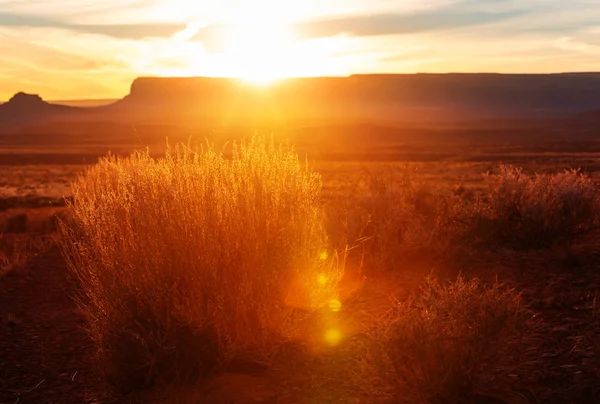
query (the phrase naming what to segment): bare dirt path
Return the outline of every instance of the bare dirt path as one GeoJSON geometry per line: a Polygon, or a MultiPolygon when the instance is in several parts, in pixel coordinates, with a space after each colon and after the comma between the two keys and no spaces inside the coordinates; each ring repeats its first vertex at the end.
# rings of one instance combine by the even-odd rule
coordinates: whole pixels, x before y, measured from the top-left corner
{"type": "Polygon", "coordinates": [[[93,345],[83,329],[84,321],[71,297],[75,287],[69,280],[65,263],[56,248],[32,261],[28,267],[5,275],[0,280],[0,404],[25,403],[92,403],[107,402],[109,398],[109,387],[104,384],[92,363],[93,345]]]}

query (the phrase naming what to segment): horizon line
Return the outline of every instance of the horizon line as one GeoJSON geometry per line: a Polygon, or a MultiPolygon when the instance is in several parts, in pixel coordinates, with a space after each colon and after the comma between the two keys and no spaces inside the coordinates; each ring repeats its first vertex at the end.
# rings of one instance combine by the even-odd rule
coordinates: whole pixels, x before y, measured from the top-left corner
{"type": "MultiPolygon", "coordinates": [[[[542,73],[522,72],[516,73],[488,72],[484,71],[478,72],[457,72],[426,72],[404,73],[359,73],[347,75],[311,76],[298,76],[282,77],[274,79],[271,83],[266,83],[268,85],[287,80],[306,79],[336,79],[357,77],[390,76],[449,76],[453,75],[494,76],[548,76],[571,75],[600,75],[600,71],[562,71],[547,73],[542,73]]],[[[141,75],[134,78],[131,83],[133,84],[136,80],[143,79],[202,79],[235,80],[246,82],[250,85],[253,83],[241,77],[229,76],[163,76],[141,75]]],[[[79,97],[73,98],[49,98],[45,100],[48,102],[55,102],[66,101],[70,102],[85,101],[115,101],[120,99],[130,93],[126,93],[120,97],[99,97],[83,98],[79,97]]],[[[23,93],[31,95],[42,95],[38,92],[17,91],[13,96],[19,93],[23,93]]],[[[0,101],[0,105],[8,101],[0,101]]]]}

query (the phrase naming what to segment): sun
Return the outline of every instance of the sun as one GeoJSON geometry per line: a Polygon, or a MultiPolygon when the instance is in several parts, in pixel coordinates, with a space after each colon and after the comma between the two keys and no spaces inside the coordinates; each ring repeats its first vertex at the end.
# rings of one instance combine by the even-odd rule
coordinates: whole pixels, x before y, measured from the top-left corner
{"type": "Polygon", "coordinates": [[[286,2],[263,0],[247,2],[234,13],[230,15],[227,33],[224,39],[222,52],[229,71],[235,76],[253,84],[265,85],[282,78],[305,74],[308,69],[309,60],[302,57],[293,30],[293,20],[295,16],[290,13],[289,7],[283,7],[286,2]]]}
{"type": "Polygon", "coordinates": [[[232,67],[234,74],[244,80],[256,84],[267,84],[291,74],[291,68],[288,64],[288,55],[293,45],[288,26],[272,24],[258,24],[253,22],[238,25],[232,28],[227,41],[224,53],[232,67]]]}

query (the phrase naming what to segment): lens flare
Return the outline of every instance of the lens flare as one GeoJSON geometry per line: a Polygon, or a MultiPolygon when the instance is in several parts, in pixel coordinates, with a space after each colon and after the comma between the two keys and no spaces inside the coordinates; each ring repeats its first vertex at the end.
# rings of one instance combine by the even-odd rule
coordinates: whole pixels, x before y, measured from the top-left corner
{"type": "Polygon", "coordinates": [[[323,287],[324,286],[327,284],[328,280],[327,276],[323,274],[319,274],[317,278],[317,281],[318,285],[323,287]]]}
{"type": "Polygon", "coordinates": [[[321,260],[326,260],[328,258],[328,254],[327,251],[324,251],[320,253],[319,256],[321,260]]]}
{"type": "Polygon", "coordinates": [[[325,335],[325,339],[328,344],[332,346],[337,346],[341,339],[341,332],[337,329],[331,329],[327,331],[325,335]]]}
{"type": "Polygon", "coordinates": [[[334,299],[330,301],[329,306],[330,310],[334,312],[338,312],[340,311],[342,306],[341,301],[337,299],[334,299]]]}

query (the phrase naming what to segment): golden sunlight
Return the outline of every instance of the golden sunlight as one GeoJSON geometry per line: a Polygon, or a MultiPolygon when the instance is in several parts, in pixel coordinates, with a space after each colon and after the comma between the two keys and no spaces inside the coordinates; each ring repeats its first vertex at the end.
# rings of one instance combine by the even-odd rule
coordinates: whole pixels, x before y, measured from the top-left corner
{"type": "Polygon", "coordinates": [[[314,55],[308,55],[294,35],[292,28],[293,22],[303,14],[283,2],[266,0],[247,1],[234,13],[230,13],[227,17],[229,27],[225,36],[222,51],[223,60],[232,75],[254,84],[262,85],[269,84],[281,78],[311,75],[315,74],[314,55]]]}
{"type": "Polygon", "coordinates": [[[326,333],[325,335],[325,339],[327,343],[333,346],[338,345],[342,337],[340,330],[336,329],[329,329],[326,333]]]}
{"type": "Polygon", "coordinates": [[[317,282],[319,285],[320,286],[324,286],[327,284],[328,280],[327,276],[323,274],[319,274],[317,278],[317,282]]]}
{"type": "Polygon", "coordinates": [[[237,66],[235,74],[245,80],[255,84],[267,84],[285,76],[290,73],[289,68],[286,64],[287,60],[286,54],[292,46],[291,36],[286,26],[276,24],[251,21],[247,23],[241,24],[232,29],[226,42],[225,53],[231,64],[237,66]]]}
{"type": "Polygon", "coordinates": [[[329,305],[329,309],[334,312],[338,312],[340,311],[342,306],[341,301],[337,299],[334,299],[330,301],[329,305]]]}

